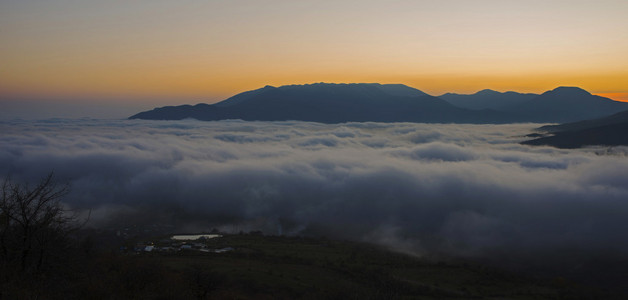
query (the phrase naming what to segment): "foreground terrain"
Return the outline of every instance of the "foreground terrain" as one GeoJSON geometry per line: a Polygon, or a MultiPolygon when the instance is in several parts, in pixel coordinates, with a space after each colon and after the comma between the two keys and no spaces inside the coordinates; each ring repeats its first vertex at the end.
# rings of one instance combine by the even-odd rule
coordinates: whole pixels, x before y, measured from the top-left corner
{"type": "MultiPolygon", "coordinates": [[[[479,125],[395,123],[362,123],[326,124],[301,122],[185,121],[164,122],[133,120],[50,120],[0,123],[0,167],[16,184],[36,184],[41,175],[53,171],[61,187],[70,187],[57,208],[71,207],[90,228],[110,230],[111,243],[103,243],[95,233],[93,242],[63,241],[43,230],[29,239],[46,251],[44,256],[21,237],[32,229],[0,215],[0,232],[12,237],[14,250],[3,256],[9,265],[0,264],[0,290],[3,299],[173,298],[339,298],[352,296],[382,298],[571,298],[608,299],[604,292],[582,288],[581,284],[628,292],[628,241],[626,237],[628,202],[626,147],[566,150],[518,144],[539,124],[479,125]],[[457,260],[428,257],[412,258],[356,243],[239,235],[208,241],[205,251],[137,252],[129,247],[158,245],[170,233],[195,233],[212,229],[233,233],[259,230],[268,235],[293,235],[363,241],[425,253],[446,253],[448,257],[473,257],[520,275],[513,275],[457,260]],[[226,253],[210,252],[231,247],[226,253]]],[[[25,212],[14,205],[6,205],[11,215],[25,212]]]]}
{"type": "Polygon", "coordinates": [[[233,251],[220,253],[186,250],[163,252],[154,251],[95,253],[90,254],[86,251],[78,251],[70,262],[35,279],[25,280],[3,277],[1,299],[234,299],[400,299],[593,299],[612,298],[611,294],[577,285],[562,278],[547,278],[537,279],[461,261],[421,258],[391,252],[368,244],[322,239],[295,238],[254,235],[230,235],[195,243],[203,243],[205,248],[216,249],[228,247],[233,251]]]}

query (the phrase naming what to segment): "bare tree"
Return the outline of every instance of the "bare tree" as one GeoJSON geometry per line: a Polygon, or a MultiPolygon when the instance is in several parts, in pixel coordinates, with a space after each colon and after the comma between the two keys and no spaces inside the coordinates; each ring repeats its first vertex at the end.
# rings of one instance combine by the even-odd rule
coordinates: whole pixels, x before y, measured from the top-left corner
{"type": "Polygon", "coordinates": [[[69,191],[69,186],[56,184],[53,179],[53,173],[51,173],[34,186],[14,182],[7,176],[2,185],[0,204],[0,261],[7,267],[14,268],[22,272],[36,272],[40,271],[47,258],[71,232],[79,228],[76,215],[63,207],[61,200],[69,191]]]}

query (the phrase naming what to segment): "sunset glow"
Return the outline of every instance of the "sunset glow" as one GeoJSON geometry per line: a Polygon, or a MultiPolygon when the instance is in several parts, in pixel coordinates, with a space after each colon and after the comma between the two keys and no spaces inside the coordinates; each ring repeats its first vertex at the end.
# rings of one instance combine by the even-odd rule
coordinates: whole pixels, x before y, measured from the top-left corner
{"type": "Polygon", "coordinates": [[[597,93],[597,95],[615,100],[617,101],[628,102],[628,93],[597,93]]]}
{"type": "Polygon", "coordinates": [[[0,4],[0,99],[92,99],[161,104],[165,98],[172,104],[195,102],[215,102],[240,92],[265,86],[320,82],[363,82],[402,83],[435,95],[449,92],[472,93],[485,88],[540,93],[561,85],[578,86],[595,93],[626,101],[628,71],[628,2],[616,0],[596,1],[396,1],[390,2],[368,1],[187,1],[180,2],[159,1],[53,1],[5,1],[0,4]]]}

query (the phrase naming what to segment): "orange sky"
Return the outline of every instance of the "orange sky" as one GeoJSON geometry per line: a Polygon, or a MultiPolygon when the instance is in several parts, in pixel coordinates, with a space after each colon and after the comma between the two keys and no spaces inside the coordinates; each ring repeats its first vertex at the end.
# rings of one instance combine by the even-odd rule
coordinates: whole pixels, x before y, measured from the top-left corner
{"type": "Polygon", "coordinates": [[[609,98],[615,100],[624,102],[628,102],[628,93],[597,93],[596,95],[609,98]]]}
{"type": "Polygon", "coordinates": [[[579,86],[593,93],[628,102],[628,1],[592,1],[576,0],[566,1],[454,0],[432,1],[239,1],[162,1],[86,1],[35,0],[0,2],[0,98],[92,99],[152,103],[214,102],[240,92],[265,86],[319,82],[362,82],[403,83],[434,95],[447,92],[472,93],[485,88],[539,93],[560,86],[579,86]]]}

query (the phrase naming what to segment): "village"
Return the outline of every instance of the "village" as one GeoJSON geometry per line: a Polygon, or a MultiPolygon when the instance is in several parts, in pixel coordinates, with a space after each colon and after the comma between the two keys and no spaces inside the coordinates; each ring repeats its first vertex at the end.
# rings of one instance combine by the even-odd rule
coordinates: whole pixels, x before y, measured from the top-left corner
{"type": "Polygon", "coordinates": [[[164,238],[156,240],[142,241],[137,242],[132,246],[121,246],[119,250],[123,253],[132,254],[138,254],[154,252],[172,253],[180,251],[196,251],[208,253],[224,253],[236,250],[232,247],[223,247],[217,248],[209,246],[207,242],[211,239],[220,238],[223,236],[219,234],[191,234],[189,235],[174,235],[168,238],[164,238]]]}

